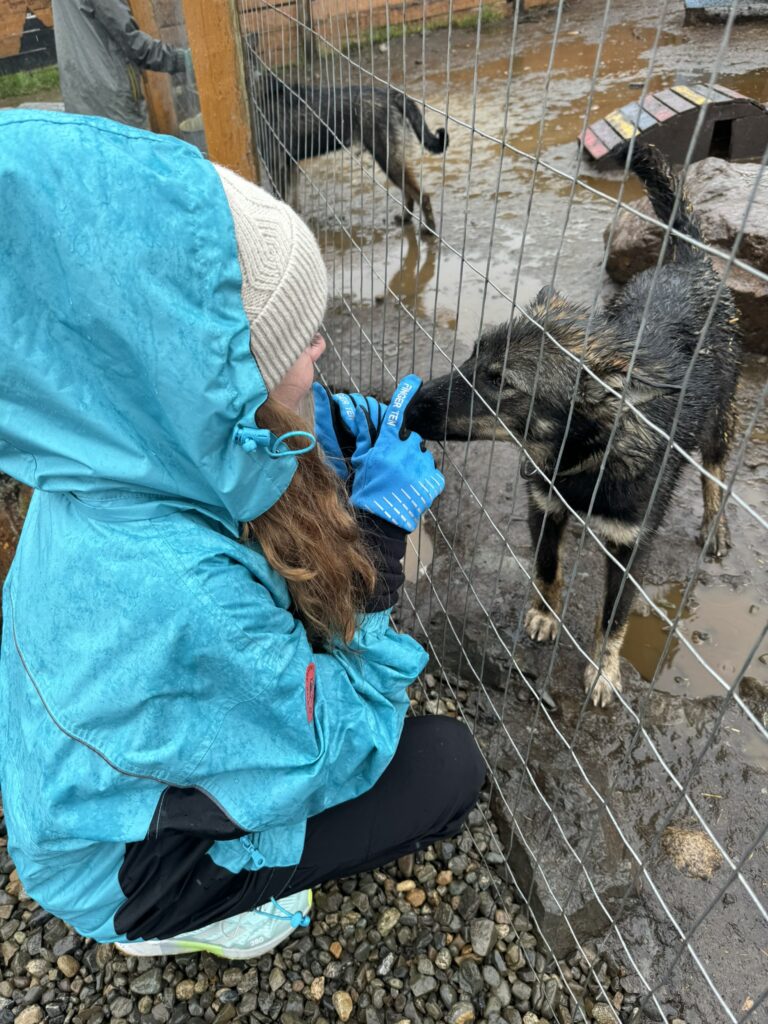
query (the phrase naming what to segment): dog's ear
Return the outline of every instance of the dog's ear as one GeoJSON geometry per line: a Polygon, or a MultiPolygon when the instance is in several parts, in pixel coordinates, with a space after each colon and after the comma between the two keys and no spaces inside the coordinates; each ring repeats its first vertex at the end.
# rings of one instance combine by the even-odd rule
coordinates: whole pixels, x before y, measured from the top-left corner
{"type": "Polygon", "coordinates": [[[583,372],[579,390],[584,402],[594,408],[602,407],[608,415],[614,415],[619,401],[614,391],[623,396],[633,406],[637,407],[660,398],[679,392],[682,385],[653,378],[629,369],[629,360],[618,354],[613,360],[601,360],[590,366],[592,373],[583,372]]]}

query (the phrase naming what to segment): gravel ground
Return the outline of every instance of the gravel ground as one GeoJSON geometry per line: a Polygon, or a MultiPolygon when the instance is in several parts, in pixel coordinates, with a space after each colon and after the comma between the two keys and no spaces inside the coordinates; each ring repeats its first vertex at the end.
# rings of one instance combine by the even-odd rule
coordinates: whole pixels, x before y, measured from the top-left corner
{"type": "MultiPolygon", "coordinates": [[[[0,1024],[101,1024],[177,1024],[197,1020],[218,1024],[232,1021],[331,1024],[339,1020],[373,1024],[470,1024],[529,1024],[616,1021],[609,999],[623,1020],[637,1024],[644,1019],[636,1008],[638,981],[584,947],[593,971],[581,953],[557,965],[547,957],[510,879],[504,877],[504,858],[495,846],[495,827],[489,823],[487,793],[461,836],[369,873],[327,884],[316,893],[311,925],[277,950],[252,962],[229,962],[206,955],[134,959],[80,937],[27,898],[8,855],[4,826],[0,818],[0,1024]],[[563,991],[565,978],[573,994],[563,991]]],[[[415,710],[457,714],[456,703],[438,698],[435,681],[427,676],[426,687],[414,701],[415,710]]]]}

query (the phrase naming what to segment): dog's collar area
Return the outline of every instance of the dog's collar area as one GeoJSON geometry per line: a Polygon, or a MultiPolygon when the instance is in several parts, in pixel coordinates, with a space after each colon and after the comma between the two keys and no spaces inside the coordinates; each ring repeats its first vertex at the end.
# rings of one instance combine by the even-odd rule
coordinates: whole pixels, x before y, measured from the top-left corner
{"type": "Polygon", "coordinates": [[[527,481],[532,479],[540,472],[547,480],[567,478],[595,468],[602,462],[604,452],[598,452],[566,469],[559,469],[555,475],[553,468],[538,465],[529,453],[523,451],[519,469],[520,477],[527,481]]]}

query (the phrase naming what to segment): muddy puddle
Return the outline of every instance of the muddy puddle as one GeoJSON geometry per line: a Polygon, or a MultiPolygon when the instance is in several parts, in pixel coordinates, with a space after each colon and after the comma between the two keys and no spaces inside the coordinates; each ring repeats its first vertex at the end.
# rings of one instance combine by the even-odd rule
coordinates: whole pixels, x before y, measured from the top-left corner
{"type": "MultiPolygon", "coordinates": [[[[697,649],[708,666],[728,685],[743,671],[748,653],[745,635],[753,625],[753,641],[768,611],[758,590],[752,586],[732,591],[729,587],[699,587],[682,611],[679,623],[667,645],[671,627],[646,605],[633,612],[622,650],[623,657],[633,664],[643,679],[649,682],[655,678],[657,686],[665,691],[701,697],[724,695],[724,686],[677,636],[681,634],[697,649]]],[[[684,582],[675,581],[662,586],[646,587],[650,597],[673,623],[678,615],[685,588],[684,582]]],[[[745,674],[755,678],[762,678],[768,688],[768,639],[763,650],[762,645],[747,664],[745,674]]]]}

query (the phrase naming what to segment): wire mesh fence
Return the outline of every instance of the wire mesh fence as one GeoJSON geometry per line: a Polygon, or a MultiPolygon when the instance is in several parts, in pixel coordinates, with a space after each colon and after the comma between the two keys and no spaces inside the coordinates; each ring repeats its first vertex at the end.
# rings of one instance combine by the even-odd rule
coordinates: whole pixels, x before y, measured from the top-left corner
{"type": "MultiPolygon", "coordinates": [[[[592,359],[605,328],[604,305],[617,290],[605,277],[623,233],[632,258],[658,221],[624,160],[614,171],[598,172],[574,138],[629,97],[637,100],[633,137],[653,90],[687,81],[706,91],[683,130],[685,178],[706,132],[716,85],[760,91],[747,69],[755,34],[735,28],[739,4],[686,48],[680,35],[681,4],[598,0],[556,5],[544,20],[530,21],[524,4],[294,3],[241,0],[240,12],[262,180],[294,205],[316,231],[332,281],[324,375],[333,386],[387,396],[405,372],[447,378],[430,436],[448,484],[444,497],[412,539],[399,622],[423,639],[433,660],[422,701],[431,710],[456,710],[472,725],[487,761],[498,841],[484,855],[492,873],[508,863],[517,897],[562,983],[557,1005],[534,1005],[547,1019],[753,1021],[766,1019],[768,947],[766,624],[765,359],[757,354],[744,357],[725,461],[703,454],[695,429],[686,428],[692,406],[703,424],[716,404],[719,380],[701,378],[731,288],[742,310],[744,288],[765,289],[768,276],[747,245],[765,201],[765,151],[750,166],[730,240],[697,238],[675,217],[697,198],[673,192],[672,217],[644,257],[651,279],[627,325],[618,363],[592,359]],[[645,380],[647,344],[675,347],[675,312],[664,305],[665,258],[690,249],[697,279],[718,267],[705,301],[676,279],[679,303],[696,302],[701,316],[676,377],[661,357],[656,381],[645,380]],[[492,375],[483,348],[468,360],[476,338],[513,318],[519,326],[502,330],[492,375]],[[627,447],[627,422],[657,454],[644,468],[627,447]],[[702,543],[695,538],[699,479],[709,504],[702,543]],[[563,533],[561,581],[541,569],[563,533]],[[585,425],[585,391],[602,426],[599,445],[585,425]],[[595,644],[591,625],[603,606],[603,570],[613,583],[595,644]],[[544,287],[580,304],[563,335],[563,306],[544,287]],[[608,498],[607,487],[617,458],[625,458],[625,475],[608,498]],[[661,395],[670,415],[660,418],[650,394],[661,395]],[[732,547],[726,554],[723,515],[731,519],[732,547]],[[590,487],[576,496],[573,465],[590,487]],[[614,698],[607,710],[593,707],[595,694],[614,698]],[[519,343],[527,329],[538,357],[519,343]],[[571,388],[563,405],[557,375],[571,388]],[[669,475],[679,463],[681,479],[672,489],[669,475]],[[639,476],[647,481],[627,506],[639,476]]],[[[707,164],[701,180],[726,172],[707,164]]],[[[526,927],[511,929],[524,946],[526,927]]]]}

